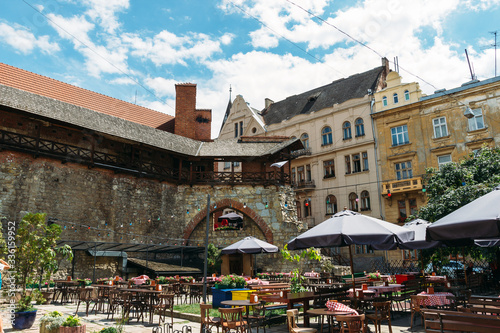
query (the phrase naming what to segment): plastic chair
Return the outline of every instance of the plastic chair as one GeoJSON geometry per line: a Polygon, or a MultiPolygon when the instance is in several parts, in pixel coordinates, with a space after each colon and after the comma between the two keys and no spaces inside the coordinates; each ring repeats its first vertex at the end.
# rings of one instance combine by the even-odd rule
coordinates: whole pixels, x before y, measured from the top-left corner
{"type": "Polygon", "coordinates": [[[343,315],[345,316],[340,315],[336,316],[338,322],[340,327],[340,333],[366,333],[366,326],[365,319],[366,319],[364,314],[360,315],[343,315]]]}
{"type": "Polygon", "coordinates": [[[373,302],[373,307],[374,313],[365,314],[367,322],[368,320],[372,321],[375,326],[375,333],[381,333],[381,323],[384,319],[388,321],[389,332],[392,333],[391,318],[391,313],[390,315],[391,307],[391,301],[386,301],[384,302],[373,302]]]}
{"type": "Polygon", "coordinates": [[[315,333],[318,331],[314,328],[310,328],[304,327],[305,328],[299,327],[298,328],[297,323],[296,319],[298,315],[298,310],[296,309],[290,309],[292,310],[287,310],[287,317],[288,327],[289,333],[315,333]]]}
{"type": "Polygon", "coordinates": [[[228,332],[233,331],[237,333],[245,333],[247,330],[248,323],[242,319],[243,315],[243,307],[237,307],[233,308],[218,308],[221,315],[221,322],[222,332],[224,333],[228,332]]]}
{"type": "Polygon", "coordinates": [[[209,310],[213,308],[212,304],[205,304],[201,303],[200,305],[201,323],[200,329],[200,333],[204,333],[208,331],[212,332],[211,331],[212,327],[216,327],[217,329],[217,333],[219,333],[219,329],[221,325],[221,318],[219,317],[210,317],[209,314],[209,310]]]}

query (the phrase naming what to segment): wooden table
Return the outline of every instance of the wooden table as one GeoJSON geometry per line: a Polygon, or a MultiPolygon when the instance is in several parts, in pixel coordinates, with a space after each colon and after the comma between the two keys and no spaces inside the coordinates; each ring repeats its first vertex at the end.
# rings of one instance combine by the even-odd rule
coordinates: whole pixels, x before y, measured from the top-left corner
{"type": "Polygon", "coordinates": [[[418,294],[419,296],[423,296],[427,298],[426,299],[422,301],[422,305],[429,306],[440,306],[447,305],[451,304],[452,301],[448,298],[449,296],[453,297],[455,296],[451,293],[447,292],[437,292],[433,294],[429,294],[424,292],[418,294]]]}
{"type": "Polygon", "coordinates": [[[241,307],[245,307],[246,318],[247,320],[249,332],[251,329],[249,318],[250,310],[249,312],[249,307],[252,306],[259,305],[259,303],[252,303],[248,300],[227,300],[225,301],[221,301],[222,306],[223,305],[241,307]]]}
{"type": "Polygon", "coordinates": [[[348,315],[354,313],[354,310],[349,312],[345,311],[330,311],[326,308],[321,308],[319,309],[312,309],[308,310],[305,314],[307,318],[310,315],[316,316],[320,316],[320,333],[322,333],[323,325],[323,317],[327,315],[327,319],[330,329],[330,331],[333,332],[333,322],[336,316],[339,315],[348,315]]]}
{"type": "Polygon", "coordinates": [[[136,288],[137,289],[131,288],[119,288],[121,291],[135,293],[144,294],[147,296],[148,300],[148,304],[147,304],[149,316],[149,323],[153,323],[153,314],[156,296],[162,293],[162,291],[153,290],[136,288]]]}
{"type": "Polygon", "coordinates": [[[56,301],[60,294],[61,296],[61,305],[65,302],[69,302],[68,297],[71,291],[71,287],[75,287],[78,286],[79,282],[78,281],[68,280],[58,280],[54,281],[55,284],[54,301],[56,301]],[[58,296],[55,292],[59,292],[58,296]]]}
{"type": "MultiPolygon", "coordinates": [[[[288,309],[294,309],[294,304],[301,303],[303,304],[304,314],[309,310],[309,302],[315,298],[314,293],[308,291],[307,295],[303,296],[288,298],[283,298],[278,295],[264,296],[262,298],[263,301],[269,302],[273,302],[283,303],[287,304],[288,309]]],[[[304,323],[307,327],[309,324],[309,320],[308,316],[304,316],[304,323]]],[[[290,297],[290,294],[286,295],[290,297]]]]}

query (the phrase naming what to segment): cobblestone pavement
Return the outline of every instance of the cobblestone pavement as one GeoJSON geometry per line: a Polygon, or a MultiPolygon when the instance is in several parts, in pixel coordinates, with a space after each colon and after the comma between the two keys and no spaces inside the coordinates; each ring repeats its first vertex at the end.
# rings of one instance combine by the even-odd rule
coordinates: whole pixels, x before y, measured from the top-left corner
{"type": "MultiPolygon", "coordinates": [[[[116,320],[106,319],[107,315],[102,313],[85,315],[84,307],[80,306],[78,314],[86,325],[86,332],[90,333],[98,331],[105,327],[116,325],[116,320]]],[[[28,333],[39,332],[39,321],[43,314],[56,310],[66,315],[74,315],[76,310],[76,304],[65,304],[63,305],[55,304],[49,305],[37,305],[38,312],[36,321],[32,328],[22,331],[28,333]]],[[[404,313],[395,313],[392,322],[392,329],[393,333],[402,332],[425,332],[422,326],[421,321],[419,316],[417,316],[413,330],[409,330],[410,324],[410,312],[404,313]]],[[[184,333],[189,333],[189,329],[194,333],[200,332],[199,316],[184,314],[183,318],[174,318],[174,329],[184,333]]],[[[156,314],[153,319],[154,324],[149,324],[147,318],[144,323],[138,322],[134,319],[124,326],[124,332],[131,333],[152,333],[154,327],[158,325],[159,318],[156,314]]],[[[14,332],[8,315],[6,306],[2,306],[1,309],[5,332],[14,332]]],[[[286,324],[272,326],[266,329],[266,333],[284,333],[288,332],[286,324]]],[[[387,323],[382,323],[382,333],[389,333],[387,323]]],[[[310,326],[318,328],[319,333],[319,326],[315,319],[310,326]]],[[[375,332],[374,325],[369,325],[370,332],[375,332]]],[[[328,333],[327,327],[325,327],[323,332],[328,333]]],[[[255,329],[251,330],[255,333],[255,329]]],[[[298,326],[301,326],[301,321],[298,326]]]]}

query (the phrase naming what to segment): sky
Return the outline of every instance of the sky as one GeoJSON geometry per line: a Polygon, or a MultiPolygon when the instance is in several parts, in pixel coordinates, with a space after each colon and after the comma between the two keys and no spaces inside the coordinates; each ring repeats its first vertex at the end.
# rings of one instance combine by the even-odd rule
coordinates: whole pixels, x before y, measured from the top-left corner
{"type": "Polygon", "coordinates": [[[387,57],[393,70],[396,56],[403,82],[418,82],[424,93],[431,94],[440,88],[452,89],[472,79],[465,53],[466,48],[475,74],[480,81],[495,76],[494,31],[500,31],[500,0],[240,0],[2,0],[0,4],[0,62],[175,116],[175,83],[197,83],[197,109],[212,109],[212,138],[217,137],[228,102],[240,94],[254,109],[263,110],[265,98],[276,101],[379,66],[383,57],[387,57]]]}

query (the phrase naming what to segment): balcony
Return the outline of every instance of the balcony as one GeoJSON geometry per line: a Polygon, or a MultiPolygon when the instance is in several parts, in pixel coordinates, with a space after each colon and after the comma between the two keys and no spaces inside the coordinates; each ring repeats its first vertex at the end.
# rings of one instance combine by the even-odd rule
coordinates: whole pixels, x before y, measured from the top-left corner
{"type": "Polygon", "coordinates": [[[308,180],[310,181],[305,180],[301,180],[292,184],[295,191],[306,191],[315,189],[315,181],[313,180],[308,180]]]}
{"type": "Polygon", "coordinates": [[[311,228],[315,226],[315,218],[311,216],[306,216],[308,217],[300,217],[297,219],[305,225],[303,226],[307,226],[307,228],[311,228]]]}
{"type": "Polygon", "coordinates": [[[416,177],[414,178],[406,179],[387,182],[382,185],[382,195],[387,195],[390,189],[391,194],[400,193],[410,192],[415,191],[421,191],[423,187],[422,184],[422,177],[416,177]]]}
{"type": "Polygon", "coordinates": [[[291,152],[291,155],[296,158],[301,156],[310,155],[312,154],[312,152],[311,148],[305,148],[303,149],[302,149],[294,151],[291,152]]]}

